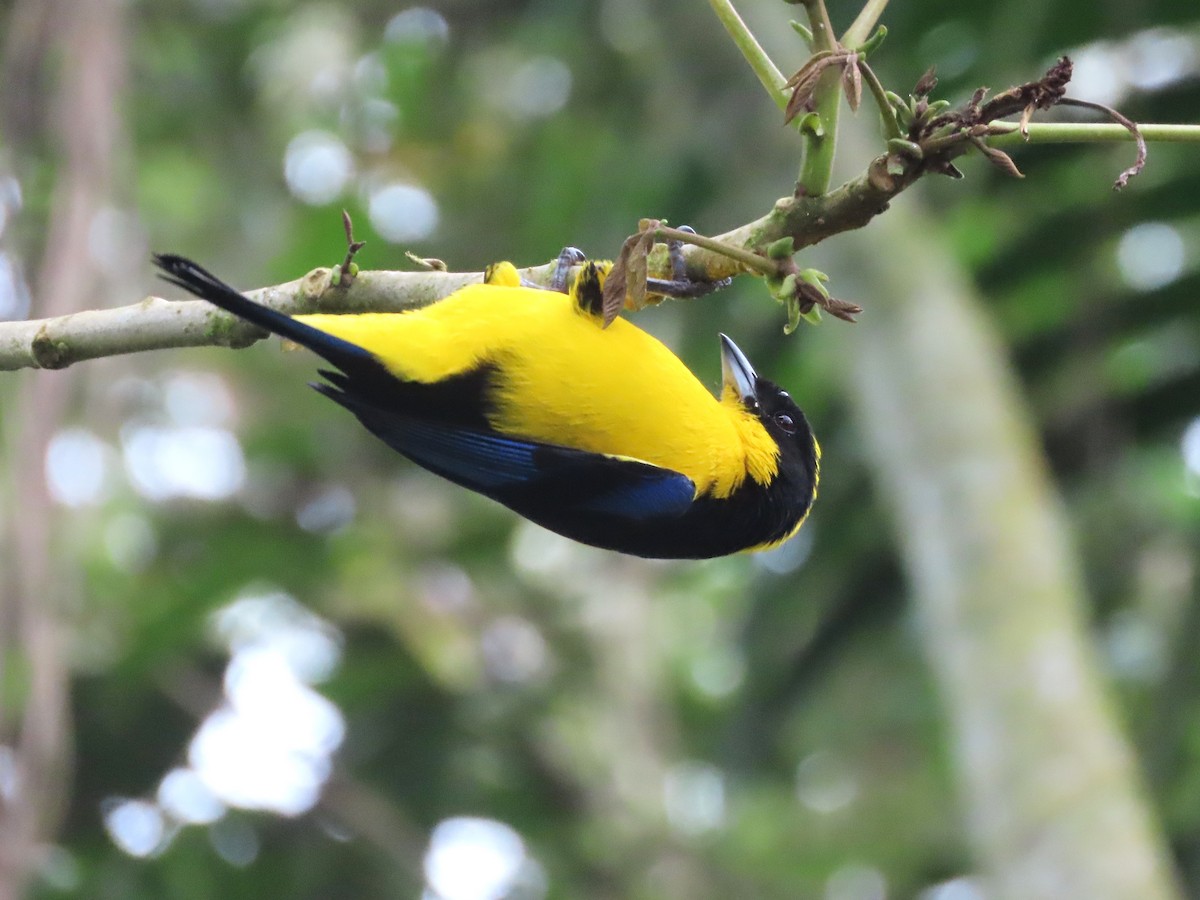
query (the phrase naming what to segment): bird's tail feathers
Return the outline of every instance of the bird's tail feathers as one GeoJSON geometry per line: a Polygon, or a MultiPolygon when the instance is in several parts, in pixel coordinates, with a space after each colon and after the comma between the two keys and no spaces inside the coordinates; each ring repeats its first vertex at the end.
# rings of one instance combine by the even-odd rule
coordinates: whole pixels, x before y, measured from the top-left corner
{"type": "Polygon", "coordinates": [[[154,262],[163,272],[160,277],[252,324],[306,347],[343,370],[365,360],[375,361],[374,355],[363,348],[295,319],[290,316],[251,300],[191,260],[174,254],[154,254],[154,262]]]}

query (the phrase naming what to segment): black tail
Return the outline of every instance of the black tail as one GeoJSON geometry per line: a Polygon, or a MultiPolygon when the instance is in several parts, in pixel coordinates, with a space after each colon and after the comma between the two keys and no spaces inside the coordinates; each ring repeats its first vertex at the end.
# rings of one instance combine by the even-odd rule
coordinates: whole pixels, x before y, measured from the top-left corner
{"type": "Polygon", "coordinates": [[[164,273],[160,277],[229,312],[244,320],[308,348],[347,373],[352,373],[367,363],[368,368],[374,369],[380,365],[369,351],[253,301],[243,295],[194,262],[175,254],[154,254],[154,262],[164,273]]]}

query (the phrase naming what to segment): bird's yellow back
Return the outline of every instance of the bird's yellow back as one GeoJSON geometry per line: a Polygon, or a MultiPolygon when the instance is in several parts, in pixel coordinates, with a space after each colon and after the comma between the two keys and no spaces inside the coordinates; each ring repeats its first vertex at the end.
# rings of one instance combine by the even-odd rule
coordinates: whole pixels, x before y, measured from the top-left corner
{"type": "Polygon", "coordinates": [[[490,423],[505,433],[609,455],[635,458],[686,474],[696,484],[697,495],[728,496],[743,482],[746,473],[764,485],[776,472],[778,448],[762,426],[731,394],[718,401],[665,345],[622,318],[603,329],[566,294],[525,287],[482,284],[470,286],[431,306],[399,314],[323,315],[298,316],[301,321],[369,350],[402,379],[431,384],[488,364],[495,373],[490,423]]]}

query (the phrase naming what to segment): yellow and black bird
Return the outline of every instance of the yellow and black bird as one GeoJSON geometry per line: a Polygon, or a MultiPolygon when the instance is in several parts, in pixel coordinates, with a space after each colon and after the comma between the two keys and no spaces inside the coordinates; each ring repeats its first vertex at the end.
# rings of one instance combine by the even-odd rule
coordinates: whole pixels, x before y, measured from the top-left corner
{"type": "Polygon", "coordinates": [[[315,388],[351,411],[367,429],[419,466],[496,500],[548,529],[584,543],[648,558],[705,558],[775,546],[797,532],[816,494],[820,449],[802,412],[785,391],[757,374],[735,343],[722,334],[723,390],[716,399],[667,347],[623,318],[601,328],[601,293],[606,269],[587,262],[567,293],[524,286],[509,263],[493,265],[485,283],[465,287],[431,306],[400,313],[289,316],[253,302],[193,262],[172,254],[154,257],[167,280],[249,322],[312,350],[333,366],[315,388]]]}

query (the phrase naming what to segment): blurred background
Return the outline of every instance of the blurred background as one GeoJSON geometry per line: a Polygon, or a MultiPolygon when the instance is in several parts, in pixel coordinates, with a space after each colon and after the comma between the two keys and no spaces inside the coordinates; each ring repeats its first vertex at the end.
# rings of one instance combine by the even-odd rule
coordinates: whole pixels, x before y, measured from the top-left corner
{"type": "MultiPolygon", "coordinates": [[[[776,552],[696,563],[649,563],[574,545],[407,464],[307,387],[313,360],[266,342],[241,353],[215,348],[100,359],[61,372],[0,375],[0,898],[722,897],[967,900],[989,896],[988,785],[967,719],[985,706],[962,672],[1023,673],[1029,659],[957,643],[939,613],[987,594],[1001,577],[957,568],[1001,545],[954,549],[973,522],[921,512],[955,507],[959,478],[984,457],[921,424],[954,422],[1003,452],[1009,431],[988,432],[991,390],[932,363],[928,383],[959,386],[948,398],[917,382],[903,404],[877,389],[921,375],[919,361],[959,340],[940,326],[964,312],[1000,393],[1023,466],[986,486],[1050,513],[1036,569],[1066,572],[1048,600],[1020,588],[1031,567],[999,558],[991,571],[1019,580],[999,609],[1060,609],[1087,641],[1048,660],[1050,685],[1085,683],[1108,697],[1069,736],[1115,753],[1120,809],[1152,861],[1168,851],[1186,893],[1200,896],[1200,351],[1200,172],[1194,145],[1152,145],[1148,170],[1117,196],[1109,186],[1134,153],[1127,145],[1015,148],[1024,181],[967,157],[964,182],[927,178],[869,229],[803,253],[802,263],[829,271],[832,291],[867,307],[860,326],[828,321],[785,338],[783,310],[749,277],[720,295],[638,314],[709,385],[719,383],[718,331],[730,332],[763,374],[786,385],[808,414],[825,450],[820,498],[802,534],[776,552]],[[918,324],[927,356],[884,353],[910,311],[951,288],[957,310],[918,324]]],[[[717,234],[760,216],[793,187],[801,149],[706,5],[675,0],[333,4],[300,0],[10,0],[0,3],[0,320],[130,304],[161,289],[147,266],[150,250],[184,252],[246,289],[288,280],[342,258],[341,208],[353,214],[364,268],[406,268],[405,249],[471,271],[500,258],[536,265],[570,244],[610,257],[645,215],[717,234]]],[[[1064,51],[1077,61],[1073,95],[1116,105],[1138,121],[1183,122],[1200,118],[1200,10],[1179,1],[1002,0],[991,4],[896,3],[883,16],[891,34],[871,62],[898,93],[936,64],[948,100],[1034,78],[1064,51]]],[[[782,69],[797,69],[806,52],[786,24],[803,7],[748,0],[737,5],[782,69]]],[[[866,104],[842,142],[835,182],[859,172],[879,147],[866,104]]],[[[1017,784],[1037,763],[1007,756],[1004,729],[987,747],[1017,784]]],[[[834,25],[847,27],[858,4],[830,0],[834,25]]]]}

